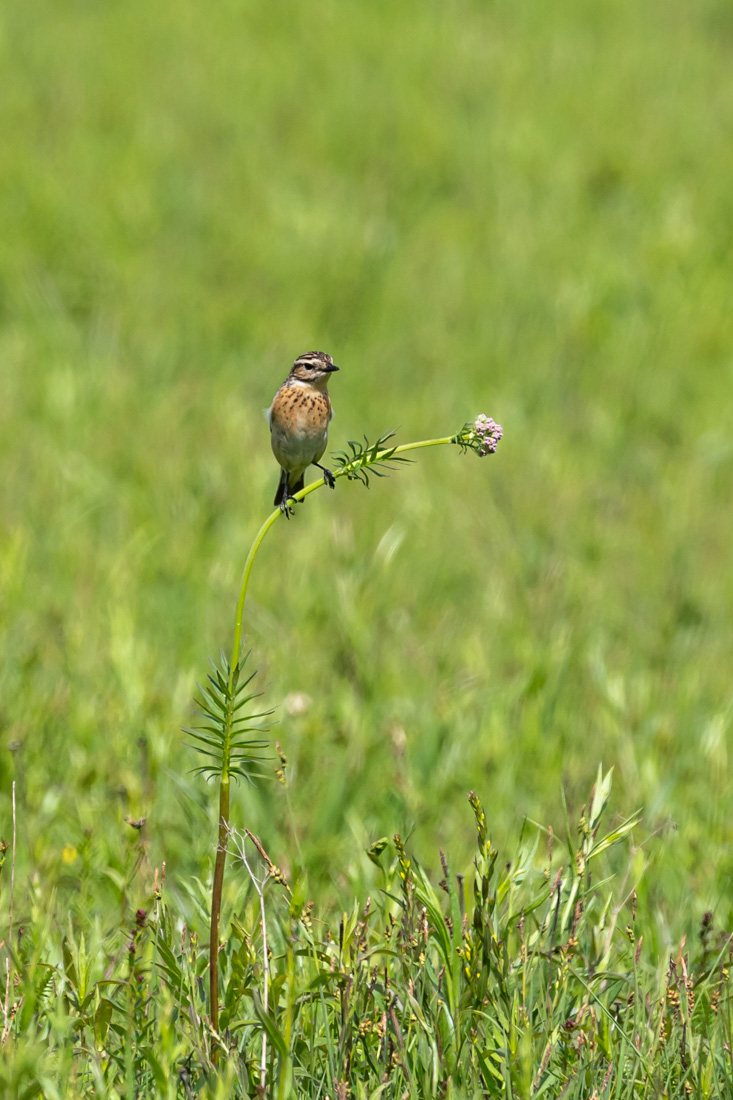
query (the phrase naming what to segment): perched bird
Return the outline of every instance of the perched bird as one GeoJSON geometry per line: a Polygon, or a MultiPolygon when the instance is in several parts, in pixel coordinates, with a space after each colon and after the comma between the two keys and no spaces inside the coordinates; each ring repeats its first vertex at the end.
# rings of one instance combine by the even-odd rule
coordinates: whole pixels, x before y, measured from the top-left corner
{"type": "Polygon", "coordinates": [[[276,394],[268,413],[270,425],[272,450],[282,470],[274,502],[286,516],[294,513],[288,502],[303,487],[305,470],[312,464],[322,470],[325,483],[332,488],[336,486],[331,471],[320,465],[319,461],[326,449],[328,426],[333,414],[328,385],[330,375],[339,369],[328,354],[316,351],[300,355],[295,361],[287,378],[276,394]]]}

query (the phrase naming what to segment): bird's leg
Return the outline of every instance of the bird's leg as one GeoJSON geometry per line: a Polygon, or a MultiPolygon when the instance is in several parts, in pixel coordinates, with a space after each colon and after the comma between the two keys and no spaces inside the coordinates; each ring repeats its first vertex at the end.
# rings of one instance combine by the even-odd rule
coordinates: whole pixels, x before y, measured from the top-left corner
{"type": "Polygon", "coordinates": [[[284,470],[284,490],[282,499],[280,505],[280,509],[287,519],[289,519],[291,515],[295,514],[294,510],[288,502],[293,499],[289,489],[289,473],[284,470]]]}
{"type": "Polygon", "coordinates": [[[326,485],[332,489],[335,489],[335,480],[331,471],[314,461],[313,465],[320,469],[323,473],[323,478],[326,485]]]}

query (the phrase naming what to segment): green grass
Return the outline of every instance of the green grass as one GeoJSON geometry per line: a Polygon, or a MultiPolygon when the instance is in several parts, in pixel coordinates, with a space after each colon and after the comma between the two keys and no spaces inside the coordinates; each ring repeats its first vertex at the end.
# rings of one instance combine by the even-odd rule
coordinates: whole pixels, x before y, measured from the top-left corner
{"type": "MultiPolygon", "coordinates": [[[[575,822],[600,765],[615,772],[610,815],[644,811],[628,856],[644,938],[644,987],[661,995],[684,936],[693,966],[703,914],[711,910],[716,933],[733,925],[733,792],[727,780],[733,631],[731,393],[733,332],[731,163],[733,20],[725,2],[489,4],[478,0],[201,4],[10,1],[0,13],[0,666],[0,834],[11,841],[11,782],[16,781],[15,929],[22,928],[34,983],[46,962],[56,967],[42,1027],[20,1008],[12,1039],[16,1095],[44,1074],[92,1096],[90,1080],[66,1078],[50,1054],[71,1031],[62,940],[84,946],[92,983],[122,971],[136,908],[152,912],[153,869],[166,864],[165,921],[180,947],[182,921],[205,945],[217,808],[214,788],[197,779],[180,727],[191,724],[195,688],[220,650],[229,651],[242,566],[278,481],[262,413],[297,353],[321,347],[343,368],[333,383],[332,448],[397,427],[399,442],[450,434],[480,411],[501,421],[506,437],[487,462],[442,448],[366,491],[350,483],[309,497],[291,524],[277,523],[257,557],[244,620],[287,763],[288,783],[237,789],[231,813],[237,828],[249,827],[330,928],[385,885],[366,852],[377,838],[400,833],[432,883],[441,879],[439,846],[468,880],[476,845],[464,793],[478,791],[501,859],[514,861],[526,817],[564,832],[563,796],[575,822]],[[147,818],[140,835],[124,819],[147,818]]],[[[231,864],[225,886],[225,921],[238,911],[247,878],[231,864]]],[[[171,1065],[191,1052],[171,1022],[169,1040],[156,1039],[171,1065]]],[[[2,924],[9,919],[9,852],[0,879],[2,924]]],[[[98,1086],[98,1094],[133,1096],[130,1083],[98,1086]]],[[[539,1069],[544,1054],[530,1044],[525,1063],[539,1069]]]]}

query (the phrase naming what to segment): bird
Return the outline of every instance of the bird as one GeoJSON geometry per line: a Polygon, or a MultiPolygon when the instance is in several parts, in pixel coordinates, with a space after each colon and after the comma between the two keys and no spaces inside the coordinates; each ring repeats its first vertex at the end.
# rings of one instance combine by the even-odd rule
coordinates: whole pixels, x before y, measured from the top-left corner
{"type": "Polygon", "coordinates": [[[328,387],[330,375],[339,369],[327,353],[312,350],[297,357],[287,377],[277,392],[268,411],[272,451],[281,468],[280,479],[273,503],[287,518],[295,513],[289,503],[295,493],[303,488],[305,471],[311,463],[322,471],[325,484],[334,489],[335,483],[332,472],[319,463],[327,444],[328,427],[333,413],[328,387]]]}

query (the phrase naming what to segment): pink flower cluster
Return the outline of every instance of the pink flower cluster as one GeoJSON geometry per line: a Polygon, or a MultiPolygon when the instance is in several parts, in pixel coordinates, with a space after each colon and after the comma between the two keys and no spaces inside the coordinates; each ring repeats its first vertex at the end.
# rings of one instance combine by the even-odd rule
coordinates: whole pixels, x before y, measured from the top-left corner
{"type": "Polygon", "coordinates": [[[458,444],[464,453],[471,450],[481,457],[495,453],[499,442],[503,436],[503,428],[490,417],[480,413],[472,422],[467,422],[459,432],[451,438],[451,442],[458,444]]]}
{"type": "Polygon", "coordinates": [[[481,413],[475,420],[473,425],[477,438],[477,453],[482,457],[490,453],[495,453],[499,442],[503,435],[502,427],[491,418],[481,413]]]}

